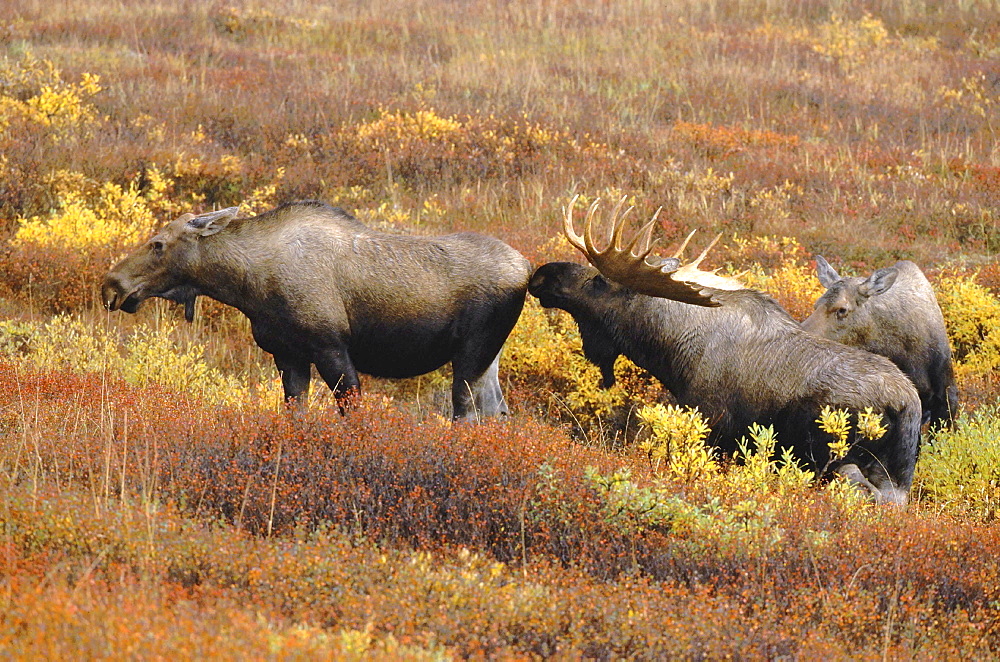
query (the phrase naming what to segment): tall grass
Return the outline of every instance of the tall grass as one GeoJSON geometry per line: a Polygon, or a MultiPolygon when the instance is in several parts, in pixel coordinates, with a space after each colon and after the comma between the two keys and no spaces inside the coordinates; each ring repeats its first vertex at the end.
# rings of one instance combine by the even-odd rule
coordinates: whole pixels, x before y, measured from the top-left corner
{"type": "MultiPolygon", "coordinates": [[[[124,11],[79,1],[50,8],[27,2],[8,3],[7,70],[20,72],[28,56],[54,65],[67,86],[88,74],[99,76],[102,90],[89,101],[98,113],[91,125],[38,151],[39,135],[53,132],[25,117],[12,117],[24,131],[6,134],[5,221],[48,213],[51,201],[32,182],[58,170],[78,171],[99,182],[128,183],[154,165],[175,178],[178,205],[234,205],[262,186],[277,185],[279,198],[341,198],[346,186],[364,185],[379,200],[416,210],[432,193],[447,212],[434,226],[487,229],[517,236],[525,245],[552,225],[554,202],[576,186],[625,188],[653,204],[668,203],[679,194],[663,167],[735,174],[724,194],[731,204],[691,216],[679,205],[665,216],[680,233],[689,226],[754,228],[752,199],[789,181],[794,189],[783,224],[766,228],[803,238],[811,250],[838,251],[860,261],[911,255],[925,262],[956,254],[996,252],[995,224],[997,92],[984,75],[996,44],[988,31],[957,33],[950,27],[964,20],[987,25],[998,10],[992,4],[954,7],[948,16],[908,3],[805,5],[786,12],[767,2],[669,3],[625,2],[607,6],[556,2],[478,4],[456,11],[441,2],[322,6],[294,2],[279,12],[249,3],[173,5],[143,1],[124,11]],[[465,121],[486,115],[501,124],[522,119],[562,137],[546,150],[556,161],[511,170],[469,168],[462,153],[442,162],[432,141],[409,171],[397,171],[391,142],[372,149],[336,137],[384,111],[395,113],[431,112],[465,121]],[[766,149],[749,145],[720,150],[732,131],[772,131],[798,142],[766,149]],[[606,147],[606,158],[566,159],[558,146],[568,140],[606,147]],[[704,126],[709,139],[692,143],[676,124],[704,126]]],[[[22,101],[37,93],[37,75],[17,73],[3,94],[22,101]]],[[[469,125],[470,140],[488,126],[469,125]]]]}

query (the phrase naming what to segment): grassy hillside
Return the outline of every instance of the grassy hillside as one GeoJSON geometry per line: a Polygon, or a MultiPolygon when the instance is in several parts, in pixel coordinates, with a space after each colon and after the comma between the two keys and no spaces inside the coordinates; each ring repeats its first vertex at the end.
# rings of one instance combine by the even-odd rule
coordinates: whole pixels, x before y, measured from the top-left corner
{"type": "Polygon", "coordinates": [[[1000,225],[1000,79],[1000,5],[994,2],[644,2],[535,2],[208,3],[11,0],[0,7],[0,506],[0,648],[14,657],[329,657],[355,659],[710,657],[990,658],[1000,653],[1000,542],[995,521],[1000,513],[1000,225]],[[278,375],[236,311],[202,298],[193,325],[170,303],[149,302],[135,316],[103,311],[97,289],[110,265],[164,222],[185,213],[238,205],[249,215],[289,200],[315,198],[344,207],[373,226],[414,235],[470,230],[501,237],[536,264],[580,258],[561,236],[561,208],[578,192],[588,199],[627,196],[642,218],[663,207],[657,232],[668,247],[696,228],[699,237],[724,236],[707,261],[772,294],[799,320],[821,291],[811,257],[821,253],[842,273],[861,274],[906,258],[923,267],[939,297],[955,356],[962,408],[957,429],[925,436],[909,510],[875,508],[839,482],[818,483],[795,463],[771,455],[768,431],[749,430],[741,463],[705,450],[691,412],[651,407],[665,400],[656,381],[621,359],[616,387],[602,391],[598,369],[584,361],[574,323],[529,301],[504,353],[501,375],[514,415],[475,428],[448,424],[448,371],[399,382],[362,377],[365,394],[343,419],[325,388],[316,388],[308,415],[292,419],[281,408],[278,375]]]}

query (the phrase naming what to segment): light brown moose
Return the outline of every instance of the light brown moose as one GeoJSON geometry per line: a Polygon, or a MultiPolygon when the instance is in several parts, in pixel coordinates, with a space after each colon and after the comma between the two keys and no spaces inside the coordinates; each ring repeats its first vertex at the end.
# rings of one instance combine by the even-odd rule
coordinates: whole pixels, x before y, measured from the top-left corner
{"type": "Polygon", "coordinates": [[[186,214],[169,224],[108,272],[101,292],[107,309],[132,313],[150,296],[184,303],[187,319],[193,318],[195,297],[202,294],[237,308],[249,318],[255,342],[272,356],[281,376],[286,399],[304,399],[308,392],[312,364],[339,398],[360,389],[359,372],[382,377],[409,377],[426,373],[451,361],[453,417],[467,419],[508,412],[497,375],[500,350],[522,310],[530,268],[526,259],[505,243],[481,234],[463,233],[437,237],[400,236],[372,230],[344,211],[313,200],[286,204],[255,217],[239,219],[237,207],[200,215],[186,214]]]}

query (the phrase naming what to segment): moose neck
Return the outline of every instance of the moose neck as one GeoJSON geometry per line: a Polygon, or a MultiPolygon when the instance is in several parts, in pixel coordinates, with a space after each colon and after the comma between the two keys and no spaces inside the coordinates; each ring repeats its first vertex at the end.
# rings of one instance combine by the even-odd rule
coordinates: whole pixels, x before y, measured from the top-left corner
{"type": "Polygon", "coordinates": [[[703,329],[712,321],[697,319],[711,309],[642,295],[620,290],[617,296],[578,299],[565,309],[573,316],[579,328],[588,358],[605,369],[603,364],[606,360],[612,363],[615,356],[623,355],[658,379],[677,399],[683,399],[687,392],[692,372],[704,350],[705,342],[703,329]]]}
{"type": "Polygon", "coordinates": [[[248,237],[241,233],[224,232],[203,239],[199,257],[188,266],[188,277],[199,293],[236,308],[252,319],[263,313],[273,302],[274,293],[268,291],[267,279],[263,277],[267,270],[261,267],[273,260],[273,256],[252,247],[271,244],[271,241],[258,241],[258,237],[248,237]]]}
{"type": "Polygon", "coordinates": [[[705,354],[715,351],[720,346],[738,346],[751,339],[755,342],[765,341],[774,334],[798,330],[798,325],[779,305],[767,296],[751,290],[720,292],[712,296],[723,304],[718,307],[705,307],[635,294],[602,311],[601,321],[619,352],[653,375],[680,401],[684,401],[705,361],[713,358],[705,354]]]}
{"type": "Polygon", "coordinates": [[[713,316],[718,317],[719,309],[709,308],[641,295],[636,295],[627,301],[626,312],[624,316],[606,315],[605,320],[610,327],[622,353],[637,365],[654,375],[676,398],[683,399],[688,389],[692,372],[703,352],[706,343],[704,329],[715,322],[713,316]]]}

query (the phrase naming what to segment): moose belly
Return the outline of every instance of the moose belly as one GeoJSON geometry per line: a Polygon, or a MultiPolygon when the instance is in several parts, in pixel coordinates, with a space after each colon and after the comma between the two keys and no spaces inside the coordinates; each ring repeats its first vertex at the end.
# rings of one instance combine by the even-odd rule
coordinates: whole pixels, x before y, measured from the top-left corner
{"type": "Polygon", "coordinates": [[[414,377],[430,372],[442,366],[450,361],[454,352],[454,345],[450,333],[442,330],[436,333],[429,333],[411,329],[390,333],[354,333],[348,348],[353,364],[359,372],[377,377],[394,378],[414,377]]]}

